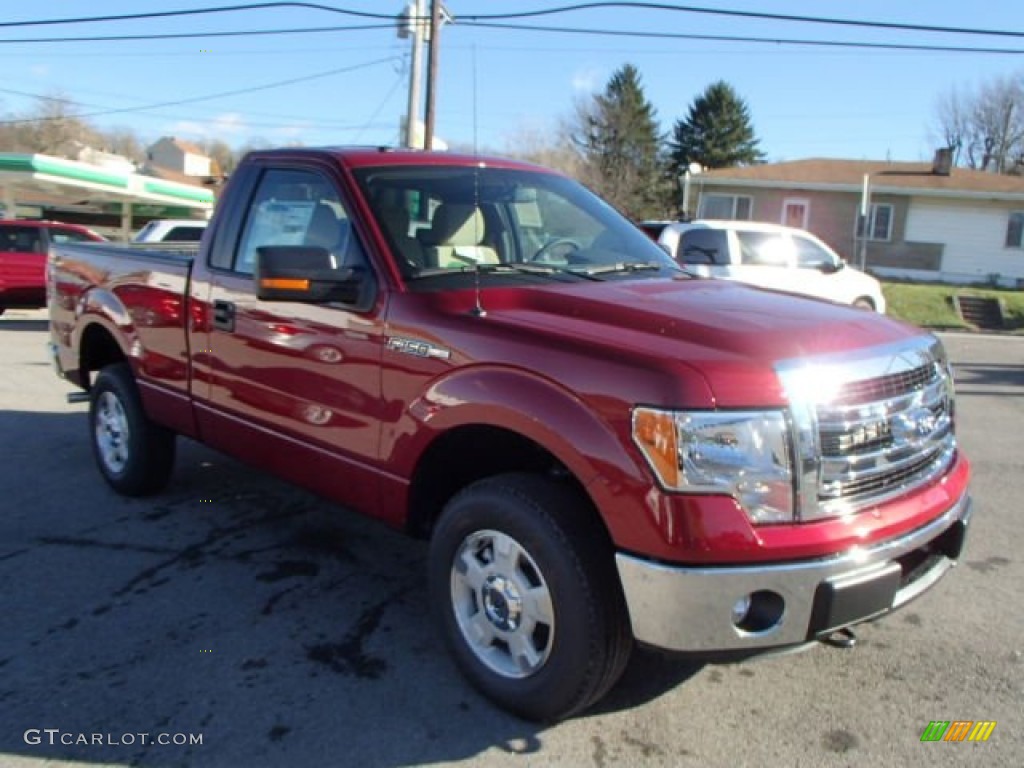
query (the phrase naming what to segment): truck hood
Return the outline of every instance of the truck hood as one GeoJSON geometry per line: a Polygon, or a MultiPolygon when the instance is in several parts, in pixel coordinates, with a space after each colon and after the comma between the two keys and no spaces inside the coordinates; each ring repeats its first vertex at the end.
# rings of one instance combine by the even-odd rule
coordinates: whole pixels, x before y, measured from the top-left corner
{"type": "Polygon", "coordinates": [[[704,377],[718,406],[754,405],[751,390],[772,381],[771,394],[761,391],[770,402],[783,399],[774,370],[779,361],[846,352],[893,343],[923,333],[916,328],[871,312],[818,300],[759,289],[727,281],[654,279],[575,284],[521,291],[481,297],[492,323],[515,326],[519,332],[540,332],[557,336],[563,350],[577,344],[603,347],[609,360],[625,352],[684,363],[704,377]]]}

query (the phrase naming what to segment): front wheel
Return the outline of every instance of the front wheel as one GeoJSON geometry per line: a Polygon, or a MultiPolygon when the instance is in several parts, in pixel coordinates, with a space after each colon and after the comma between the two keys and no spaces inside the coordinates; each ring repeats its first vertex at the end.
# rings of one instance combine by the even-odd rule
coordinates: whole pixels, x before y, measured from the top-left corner
{"type": "Polygon", "coordinates": [[[614,567],[614,553],[603,527],[576,492],[564,484],[535,475],[509,474],[479,481],[458,494],[446,507],[432,538],[429,563],[431,599],[443,636],[460,668],[474,686],[499,705],[529,720],[551,721],[575,714],[598,700],[619,679],[633,645],[624,600],[614,567]]]}
{"type": "Polygon", "coordinates": [[[122,363],[108,366],[101,370],[91,391],[89,418],[93,450],[99,470],[109,484],[119,493],[130,496],[142,496],[156,493],[166,485],[173,469],[175,454],[175,436],[173,432],[152,422],[145,413],[129,365],[122,363]]]}

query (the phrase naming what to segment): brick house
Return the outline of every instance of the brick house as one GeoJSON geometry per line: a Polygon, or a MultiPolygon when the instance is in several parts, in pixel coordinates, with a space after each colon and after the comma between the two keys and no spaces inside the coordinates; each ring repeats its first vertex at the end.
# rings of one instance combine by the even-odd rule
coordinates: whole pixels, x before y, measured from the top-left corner
{"type": "Polygon", "coordinates": [[[810,230],[831,245],[852,264],[860,264],[865,255],[867,268],[879,274],[959,283],[994,282],[1015,287],[1024,283],[1024,178],[949,167],[937,153],[936,163],[919,163],[813,159],[711,171],[692,177],[698,191],[697,212],[699,218],[734,218],[781,223],[810,230]],[[858,219],[866,187],[869,204],[866,225],[867,239],[858,238],[858,219]]]}

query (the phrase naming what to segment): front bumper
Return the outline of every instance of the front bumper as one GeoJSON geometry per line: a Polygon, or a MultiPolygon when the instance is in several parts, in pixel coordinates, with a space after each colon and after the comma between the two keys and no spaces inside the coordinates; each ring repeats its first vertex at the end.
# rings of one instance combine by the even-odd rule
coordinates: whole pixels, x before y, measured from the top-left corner
{"type": "Polygon", "coordinates": [[[960,559],[971,515],[971,499],[966,493],[940,517],[910,533],[870,547],[856,548],[836,556],[786,564],[694,568],[667,566],[620,553],[615,558],[628,606],[634,635],[639,642],[672,651],[697,652],[742,651],[797,645],[828,635],[836,629],[872,619],[899,608],[932,587],[960,559]],[[749,613],[739,618],[732,610],[738,601],[753,594],[749,613]]]}

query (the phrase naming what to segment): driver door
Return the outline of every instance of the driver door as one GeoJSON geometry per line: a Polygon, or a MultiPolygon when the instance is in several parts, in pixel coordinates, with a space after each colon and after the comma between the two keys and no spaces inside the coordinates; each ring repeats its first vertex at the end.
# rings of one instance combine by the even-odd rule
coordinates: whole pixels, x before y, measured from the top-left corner
{"type": "MultiPolygon", "coordinates": [[[[383,304],[374,300],[370,306],[259,300],[253,287],[260,247],[297,245],[327,248],[336,269],[365,269],[368,281],[373,279],[363,247],[350,218],[347,202],[332,178],[317,168],[264,168],[257,182],[233,253],[213,253],[213,260],[227,268],[211,270],[207,351],[210,361],[208,399],[213,411],[204,427],[204,439],[256,464],[289,464],[292,478],[322,491],[326,471],[342,477],[348,470],[356,474],[378,455],[380,426],[380,357],[383,335],[383,304]]],[[[339,481],[348,503],[365,508],[373,495],[373,483],[350,482],[339,481]]]]}

